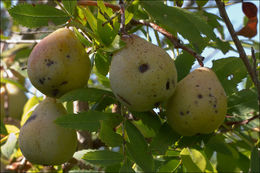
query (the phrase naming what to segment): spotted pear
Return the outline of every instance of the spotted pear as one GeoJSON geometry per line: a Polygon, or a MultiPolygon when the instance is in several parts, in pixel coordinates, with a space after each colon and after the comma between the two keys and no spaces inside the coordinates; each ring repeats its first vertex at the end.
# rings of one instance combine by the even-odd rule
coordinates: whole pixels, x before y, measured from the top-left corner
{"type": "Polygon", "coordinates": [[[54,123],[57,118],[66,114],[67,113],[65,109],[61,103],[57,103],[54,98],[47,97],[36,107],[32,114],[25,123],[20,130],[19,141],[19,145],[22,152],[26,159],[32,163],[44,165],[56,165],[61,164],[69,160],[73,155],[76,150],[77,142],[76,131],[72,129],[64,128],[54,123]]]}
{"type": "Polygon", "coordinates": [[[227,109],[227,99],[223,88],[217,77],[214,72],[210,69],[205,67],[201,67],[196,69],[179,82],[173,95],[168,101],[166,110],[166,114],[168,122],[175,131],[184,136],[191,136],[197,134],[207,134],[213,132],[223,123],[227,109]]]}
{"type": "Polygon", "coordinates": [[[52,33],[39,42],[33,49],[29,57],[28,62],[28,75],[31,82],[39,91],[48,96],[57,98],[69,91],[75,89],[83,87],[86,85],[90,75],[91,66],[89,58],[80,42],[76,37],[72,31],[66,28],[61,28],[52,33]]]}
{"type": "Polygon", "coordinates": [[[120,50],[113,55],[110,70],[110,82],[112,90],[115,95],[120,102],[125,105],[131,110],[136,111],[147,111],[155,107],[159,106],[160,103],[168,99],[173,93],[175,89],[177,82],[177,73],[174,61],[163,49],[155,45],[150,43],[136,35],[126,35],[121,38],[127,44],[124,48],[120,50]]]}

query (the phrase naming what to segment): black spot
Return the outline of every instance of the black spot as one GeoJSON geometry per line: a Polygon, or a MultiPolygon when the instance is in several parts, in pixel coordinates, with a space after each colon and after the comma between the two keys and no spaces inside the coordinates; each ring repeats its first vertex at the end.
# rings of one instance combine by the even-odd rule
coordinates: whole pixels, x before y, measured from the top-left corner
{"type": "Polygon", "coordinates": [[[211,90],[210,86],[208,89],[211,90]]]}
{"type": "Polygon", "coordinates": [[[50,66],[54,64],[54,61],[53,61],[49,59],[45,59],[46,65],[47,66],[49,67],[50,66]]]}
{"type": "Polygon", "coordinates": [[[130,105],[132,104],[123,97],[118,94],[116,94],[119,98],[129,105],[130,105]]]}
{"type": "Polygon", "coordinates": [[[153,105],[156,107],[159,107],[160,103],[161,102],[157,102],[153,105]]]}
{"type": "Polygon", "coordinates": [[[166,86],[166,90],[169,90],[170,88],[170,83],[171,82],[167,81],[166,86]]]}
{"type": "Polygon", "coordinates": [[[200,94],[199,93],[197,97],[200,99],[202,99],[204,97],[200,94]]]}
{"type": "Polygon", "coordinates": [[[216,108],[216,104],[214,104],[213,107],[216,108]]]}
{"type": "Polygon", "coordinates": [[[216,115],[218,112],[216,109],[215,111],[216,115]]]}
{"type": "Polygon", "coordinates": [[[199,87],[198,83],[196,86],[197,87],[199,87]]]}
{"type": "Polygon", "coordinates": [[[42,84],[43,85],[45,81],[45,80],[44,76],[43,78],[41,78],[38,80],[40,84],[42,84]]]}
{"type": "Polygon", "coordinates": [[[34,114],[29,117],[24,125],[28,124],[29,122],[35,119],[36,119],[37,115],[35,114],[34,114]]]}
{"type": "Polygon", "coordinates": [[[68,55],[66,55],[67,58],[71,58],[70,57],[69,53],[68,55]]]}
{"type": "Polygon", "coordinates": [[[51,80],[51,78],[49,77],[46,78],[49,80],[51,80]]]}
{"type": "Polygon", "coordinates": [[[142,74],[143,73],[149,69],[149,65],[147,64],[143,64],[139,66],[139,70],[142,74]]]}
{"type": "Polygon", "coordinates": [[[213,97],[212,94],[209,94],[209,97],[213,97]]]}
{"type": "Polygon", "coordinates": [[[58,89],[53,89],[52,92],[52,94],[54,97],[58,95],[59,91],[58,89]]]}
{"type": "Polygon", "coordinates": [[[64,85],[68,83],[68,81],[64,81],[59,85],[64,85]]]}
{"type": "Polygon", "coordinates": [[[184,114],[184,112],[181,111],[180,114],[182,117],[184,114]]]}
{"type": "Polygon", "coordinates": [[[189,114],[190,112],[191,111],[186,111],[186,114],[189,114]]]}
{"type": "Polygon", "coordinates": [[[157,97],[156,93],[155,95],[154,93],[153,97],[157,97]]]}

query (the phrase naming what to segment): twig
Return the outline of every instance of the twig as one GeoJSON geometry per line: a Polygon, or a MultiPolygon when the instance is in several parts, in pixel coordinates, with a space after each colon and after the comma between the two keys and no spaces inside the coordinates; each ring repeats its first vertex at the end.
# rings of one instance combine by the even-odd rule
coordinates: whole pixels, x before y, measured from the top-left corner
{"type": "Polygon", "coordinates": [[[1,43],[12,44],[36,44],[40,42],[42,40],[2,40],[0,41],[1,43]]]}
{"type": "Polygon", "coordinates": [[[227,27],[232,38],[239,53],[240,57],[242,60],[247,69],[252,80],[257,89],[258,93],[258,106],[260,103],[260,81],[258,80],[253,68],[252,67],[245,52],[241,43],[238,38],[231,22],[229,18],[225,9],[225,6],[223,2],[220,1],[222,0],[215,0],[220,14],[224,21],[227,27]]]}
{"type": "Polygon", "coordinates": [[[123,0],[119,0],[120,10],[121,17],[120,26],[120,30],[119,31],[120,35],[124,34],[125,32],[125,6],[123,0]]]}
{"type": "Polygon", "coordinates": [[[228,122],[224,123],[229,126],[232,125],[243,125],[247,124],[253,120],[259,118],[260,118],[260,117],[259,113],[258,115],[256,115],[248,119],[240,121],[228,122]]]}
{"type": "MultiPolygon", "coordinates": [[[[76,4],[80,5],[85,6],[97,6],[97,1],[90,1],[81,0],[76,4]]],[[[120,7],[116,5],[104,2],[104,4],[105,6],[110,8],[114,11],[116,11],[120,10],[120,7]]]]}
{"type": "MultiPolygon", "coordinates": [[[[258,75],[257,68],[257,64],[255,54],[254,48],[252,47],[251,46],[251,51],[253,63],[253,67],[256,78],[256,79],[259,80],[258,75]]],[[[258,103],[259,109],[258,107],[260,113],[260,91],[258,90],[258,103]]],[[[259,90],[260,86],[260,82],[258,81],[257,83],[258,86],[257,87],[259,90]]]]}
{"type": "Polygon", "coordinates": [[[194,57],[196,58],[202,68],[204,65],[203,63],[204,57],[194,51],[190,48],[187,47],[180,43],[180,40],[167,31],[163,28],[162,28],[156,24],[151,22],[147,22],[142,20],[136,21],[138,20],[132,20],[131,23],[134,24],[140,24],[151,27],[155,30],[159,32],[165,36],[174,44],[175,48],[180,48],[186,51],[194,57]]]}

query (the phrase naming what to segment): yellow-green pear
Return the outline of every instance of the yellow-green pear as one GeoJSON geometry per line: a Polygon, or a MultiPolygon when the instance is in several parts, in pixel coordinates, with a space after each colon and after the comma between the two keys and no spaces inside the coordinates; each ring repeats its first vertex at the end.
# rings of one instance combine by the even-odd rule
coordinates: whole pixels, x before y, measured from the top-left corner
{"type": "Polygon", "coordinates": [[[6,116],[5,107],[4,105],[7,104],[8,108],[7,110],[8,112],[8,116],[20,120],[23,113],[23,108],[26,102],[27,102],[27,98],[25,94],[20,88],[13,84],[7,83],[6,82],[5,86],[1,86],[0,90],[1,104],[1,119],[2,119],[6,116]],[[5,96],[7,93],[7,103],[5,103],[5,96]]]}
{"type": "Polygon", "coordinates": [[[34,86],[36,88],[44,94],[48,96],[55,97],[59,97],[69,91],[75,89],[84,87],[87,83],[90,75],[91,67],[90,61],[88,56],[80,42],[76,37],[72,31],[66,28],[61,28],[52,33],[39,42],[33,49],[29,57],[28,62],[28,75],[31,82],[34,86]]]}
{"type": "Polygon", "coordinates": [[[143,39],[135,35],[126,35],[121,38],[127,44],[124,48],[120,50],[113,55],[111,64],[109,77],[112,90],[115,95],[120,102],[125,105],[131,110],[138,111],[147,111],[155,107],[159,106],[160,103],[168,99],[173,93],[175,89],[177,82],[177,73],[175,65],[173,59],[161,48],[155,45],[150,43],[143,39]]]}
{"type": "Polygon", "coordinates": [[[57,118],[66,114],[67,113],[65,109],[61,103],[57,103],[55,99],[48,97],[40,103],[35,109],[32,114],[25,123],[20,130],[19,141],[19,145],[22,152],[26,159],[33,163],[37,164],[46,165],[56,165],[61,164],[69,160],[73,155],[76,150],[77,144],[77,140],[76,131],[72,129],[64,128],[54,123],[57,118]]]}
{"type": "Polygon", "coordinates": [[[227,99],[223,88],[217,77],[214,72],[210,69],[205,67],[201,67],[188,74],[185,78],[179,82],[173,95],[169,100],[167,104],[166,113],[167,118],[168,122],[175,131],[182,135],[187,136],[191,136],[199,133],[203,134],[207,134],[213,132],[223,123],[227,109],[227,99]]]}

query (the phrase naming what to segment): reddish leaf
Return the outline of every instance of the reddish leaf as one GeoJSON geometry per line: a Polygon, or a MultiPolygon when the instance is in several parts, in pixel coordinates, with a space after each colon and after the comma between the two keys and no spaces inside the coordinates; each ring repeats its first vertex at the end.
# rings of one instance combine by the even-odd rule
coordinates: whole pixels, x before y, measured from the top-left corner
{"type": "Polygon", "coordinates": [[[258,10],[255,4],[254,4],[250,2],[243,2],[242,7],[242,9],[244,13],[249,19],[252,18],[256,17],[257,15],[257,10],[258,10]]]}
{"type": "Polygon", "coordinates": [[[247,26],[244,26],[241,30],[237,32],[237,35],[241,35],[245,37],[251,38],[255,36],[257,33],[257,26],[258,20],[256,15],[255,17],[251,18],[250,17],[246,25],[247,26]]]}

